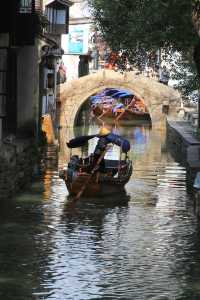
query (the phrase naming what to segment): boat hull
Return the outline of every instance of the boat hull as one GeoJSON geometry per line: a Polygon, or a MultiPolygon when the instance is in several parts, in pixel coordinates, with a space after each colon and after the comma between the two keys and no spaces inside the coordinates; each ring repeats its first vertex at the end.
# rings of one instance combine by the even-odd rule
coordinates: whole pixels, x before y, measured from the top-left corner
{"type": "Polygon", "coordinates": [[[67,188],[70,195],[77,195],[83,187],[83,197],[100,197],[120,193],[125,191],[125,185],[129,180],[132,174],[132,164],[130,160],[126,165],[124,170],[119,172],[119,175],[114,176],[102,173],[96,172],[98,173],[92,175],[88,173],[81,173],[77,172],[73,173],[73,176],[69,175],[69,170],[65,170],[60,172],[60,176],[65,182],[67,188]]]}
{"type": "MultiPolygon", "coordinates": [[[[110,183],[103,182],[99,183],[94,183],[96,182],[92,181],[88,183],[83,193],[83,196],[86,197],[99,197],[106,196],[114,194],[125,191],[125,184],[117,185],[114,182],[110,183]]],[[[74,196],[78,194],[78,193],[85,184],[85,181],[79,180],[78,180],[72,183],[69,183],[66,179],[65,183],[67,188],[70,195],[74,196]]]]}

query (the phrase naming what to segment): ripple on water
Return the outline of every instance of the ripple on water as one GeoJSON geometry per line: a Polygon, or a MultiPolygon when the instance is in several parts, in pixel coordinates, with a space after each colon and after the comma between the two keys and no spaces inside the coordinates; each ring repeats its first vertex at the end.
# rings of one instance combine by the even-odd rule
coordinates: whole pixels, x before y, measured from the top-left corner
{"type": "Polygon", "coordinates": [[[186,188],[186,170],[173,160],[167,151],[164,153],[160,151],[157,137],[155,146],[149,145],[150,149],[137,147],[137,155],[134,162],[134,171],[131,179],[126,186],[126,194],[115,195],[101,199],[80,199],[75,206],[70,205],[70,200],[64,182],[58,178],[58,172],[53,169],[49,170],[30,190],[16,198],[16,202],[8,206],[0,221],[0,296],[3,300],[20,299],[84,300],[89,299],[125,299],[129,300],[164,299],[200,299],[198,285],[200,279],[199,272],[199,248],[200,244],[198,222],[193,213],[193,209],[186,188]],[[13,285],[19,277],[23,285],[13,285]]]}

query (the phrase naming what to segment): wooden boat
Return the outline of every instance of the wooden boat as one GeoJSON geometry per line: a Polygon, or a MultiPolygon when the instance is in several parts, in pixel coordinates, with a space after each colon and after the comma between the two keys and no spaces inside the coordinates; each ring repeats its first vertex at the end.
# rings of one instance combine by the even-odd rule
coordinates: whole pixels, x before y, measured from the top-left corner
{"type": "Polygon", "coordinates": [[[123,192],[125,185],[129,180],[132,173],[132,162],[129,160],[120,160],[122,161],[114,160],[105,160],[105,169],[103,173],[95,173],[92,177],[90,173],[91,165],[88,158],[84,161],[77,156],[72,156],[67,168],[60,171],[59,175],[65,182],[67,188],[70,195],[77,195],[83,186],[86,184],[83,194],[83,196],[90,197],[99,197],[121,192],[123,192]]]}
{"type": "Polygon", "coordinates": [[[122,90],[112,89],[106,89],[101,93],[91,97],[91,105],[92,115],[100,119],[104,120],[113,119],[113,120],[136,121],[142,120],[151,122],[150,115],[142,98],[137,96],[130,92],[122,90]]]}
{"type": "Polygon", "coordinates": [[[66,168],[63,168],[59,173],[59,177],[64,180],[70,195],[75,195],[76,197],[80,193],[87,197],[94,196],[103,196],[124,191],[124,186],[129,180],[132,173],[132,162],[128,158],[127,154],[130,149],[130,145],[129,141],[118,135],[111,133],[107,128],[102,128],[99,134],[88,136],[81,136],[73,139],[68,142],[67,145],[70,149],[84,146],[91,139],[95,137],[102,138],[106,146],[105,150],[101,154],[97,161],[95,159],[93,154],[83,159],[76,155],[71,156],[70,160],[66,168]],[[120,146],[120,156],[119,160],[104,159],[105,154],[109,148],[110,143],[120,146]],[[122,153],[126,154],[125,157],[122,161],[122,153]]]}
{"type": "Polygon", "coordinates": [[[150,122],[151,120],[150,114],[149,113],[145,111],[141,111],[133,109],[128,108],[122,109],[117,109],[115,113],[112,111],[112,107],[104,109],[101,105],[96,105],[92,110],[93,115],[101,119],[109,119],[133,121],[143,120],[148,121],[150,122]]]}

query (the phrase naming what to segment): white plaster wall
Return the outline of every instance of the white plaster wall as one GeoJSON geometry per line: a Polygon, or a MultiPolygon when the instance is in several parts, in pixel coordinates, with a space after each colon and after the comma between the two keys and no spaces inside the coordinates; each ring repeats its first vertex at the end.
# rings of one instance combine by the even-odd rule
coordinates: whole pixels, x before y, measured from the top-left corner
{"type": "Polygon", "coordinates": [[[78,67],[79,59],[79,55],[68,55],[66,54],[62,56],[62,59],[67,70],[67,81],[70,81],[78,78],[78,67]]]}
{"type": "Polygon", "coordinates": [[[70,7],[69,15],[70,13],[70,19],[81,18],[90,18],[90,13],[88,8],[88,4],[87,1],[83,0],[78,0],[80,1],[71,1],[75,3],[70,7]]]}
{"type": "MultiPolygon", "coordinates": [[[[70,26],[69,24],[69,31],[71,26],[78,25],[80,24],[81,26],[85,27],[85,32],[89,31],[88,32],[88,37],[87,37],[89,40],[90,31],[91,21],[89,21],[91,16],[90,15],[88,7],[88,4],[86,0],[73,0],[71,1],[75,3],[70,7],[69,12],[70,21],[69,19],[70,26]]],[[[67,69],[67,81],[71,81],[78,78],[78,72],[79,54],[68,54],[68,34],[64,35],[62,35],[61,40],[61,46],[64,51],[65,54],[63,55],[62,59],[67,69]]],[[[88,43],[84,43],[84,46],[85,50],[84,51],[86,55],[88,51],[88,43]]]]}

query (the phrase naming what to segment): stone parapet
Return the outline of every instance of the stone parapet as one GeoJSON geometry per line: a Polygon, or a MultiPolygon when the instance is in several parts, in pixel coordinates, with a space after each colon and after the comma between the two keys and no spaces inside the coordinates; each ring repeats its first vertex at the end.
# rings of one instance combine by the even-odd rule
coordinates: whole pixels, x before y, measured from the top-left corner
{"type": "Polygon", "coordinates": [[[167,121],[167,144],[170,149],[170,151],[177,161],[186,167],[187,172],[188,186],[192,188],[196,174],[196,173],[200,171],[200,141],[196,138],[195,134],[194,129],[189,122],[183,121],[167,121]]]}

